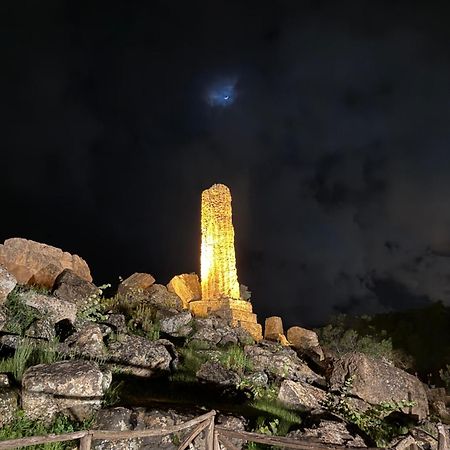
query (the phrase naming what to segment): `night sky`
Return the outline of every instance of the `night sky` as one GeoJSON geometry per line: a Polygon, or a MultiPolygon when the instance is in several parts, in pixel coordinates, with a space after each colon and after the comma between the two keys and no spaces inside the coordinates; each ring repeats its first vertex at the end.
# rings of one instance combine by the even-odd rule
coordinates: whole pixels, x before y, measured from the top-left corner
{"type": "Polygon", "coordinates": [[[226,183],[232,190],[239,280],[250,287],[255,311],[261,316],[282,315],[287,325],[318,326],[338,312],[360,314],[412,308],[438,300],[450,305],[450,16],[444,2],[382,1],[243,1],[162,1],[133,2],[48,0],[36,1],[2,1],[0,5],[0,115],[1,119],[0,238],[23,237],[63,248],[86,258],[97,284],[112,283],[137,271],[150,272],[164,285],[177,273],[199,271],[200,192],[215,182],[226,183]]]}

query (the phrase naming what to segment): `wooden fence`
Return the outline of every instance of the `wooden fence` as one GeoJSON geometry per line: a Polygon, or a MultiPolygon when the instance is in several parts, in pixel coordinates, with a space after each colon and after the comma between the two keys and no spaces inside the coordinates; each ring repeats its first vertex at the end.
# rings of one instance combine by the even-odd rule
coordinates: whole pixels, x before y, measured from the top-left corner
{"type": "MultiPolygon", "coordinates": [[[[41,444],[79,440],[79,450],[91,450],[92,440],[102,440],[111,441],[170,435],[192,427],[196,427],[179,445],[178,450],[185,450],[201,432],[205,431],[205,444],[206,450],[219,450],[219,443],[228,450],[237,450],[236,446],[232,444],[231,439],[236,439],[281,447],[287,449],[310,450],[341,450],[348,447],[340,446],[324,445],[305,440],[300,440],[277,436],[270,436],[256,433],[234,430],[215,425],[215,410],[178,425],[160,429],[125,431],[91,430],[87,430],[57,435],[38,436],[0,441],[0,450],[14,449],[41,444]]],[[[448,428],[439,423],[438,428],[438,450],[450,450],[448,428]]],[[[417,450],[417,446],[414,442],[410,444],[405,441],[405,445],[397,445],[394,450],[417,450]]],[[[364,448],[364,450],[383,450],[379,449],[364,448]]],[[[356,447],[352,447],[352,450],[363,450],[356,447]]]]}

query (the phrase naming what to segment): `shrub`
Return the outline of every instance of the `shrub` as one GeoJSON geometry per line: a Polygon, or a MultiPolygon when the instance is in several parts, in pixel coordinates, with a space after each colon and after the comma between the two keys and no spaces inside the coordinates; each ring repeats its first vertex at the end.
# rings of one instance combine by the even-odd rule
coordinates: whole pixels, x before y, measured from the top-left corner
{"type": "Polygon", "coordinates": [[[244,351],[240,346],[236,345],[231,346],[226,348],[219,357],[219,361],[225,368],[233,370],[237,372],[242,373],[252,370],[252,366],[251,362],[244,351]]]}

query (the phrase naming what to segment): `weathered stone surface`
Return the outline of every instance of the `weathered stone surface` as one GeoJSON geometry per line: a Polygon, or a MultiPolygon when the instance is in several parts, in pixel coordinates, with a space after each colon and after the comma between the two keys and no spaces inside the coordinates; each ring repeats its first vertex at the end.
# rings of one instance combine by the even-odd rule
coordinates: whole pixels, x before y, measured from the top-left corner
{"type": "Polygon", "coordinates": [[[150,341],[144,337],[124,335],[118,340],[109,344],[109,356],[108,361],[114,363],[145,369],[142,373],[150,375],[156,372],[165,371],[169,371],[174,363],[176,363],[176,352],[172,343],[169,341],[162,339],[155,341],[150,341]]]}
{"type": "Polygon", "coordinates": [[[69,269],[64,269],[57,277],[54,284],[53,295],[62,300],[76,304],[79,307],[86,305],[90,298],[98,294],[99,290],[93,283],[79,276],[73,271],[69,269]]]}
{"type": "Polygon", "coordinates": [[[4,328],[7,322],[7,318],[6,311],[5,311],[0,308],[0,331],[4,328]]]}
{"type": "Polygon", "coordinates": [[[289,407],[306,411],[321,409],[320,402],[324,400],[326,395],[325,391],[322,390],[303,382],[296,382],[289,380],[284,380],[281,385],[278,395],[278,399],[283,403],[289,407]]]}
{"type": "Polygon", "coordinates": [[[20,238],[6,239],[3,245],[0,244],[0,264],[4,265],[9,272],[14,275],[18,283],[23,284],[34,284],[47,287],[52,288],[56,277],[65,269],[71,269],[79,276],[88,281],[92,281],[92,279],[89,268],[85,261],[77,255],[73,255],[55,247],[33,241],[20,238]]]}
{"type": "MultiPolygon", "coordinates": [[[[134,415],[132,410],[122,407],[114,407],[116,408],[103,409],[97,412],[94,427],[95,429],[115,431],[123,431],[136,429],[133,423],[134,421],[134,415]]],[[[132,439],[111,441],[101,440],[96,440],[92,443],[95,450],[136,450],[141,449],[142,439],[132,439]]]]}
{"type": "Polygon", "coordinates": [[[25,372],[22,382],[22,406],[27,416],[32,419],[41,419],[49,422],[58,412],[72,413],[78,417],[88,415],[94,410],[100,408],[102,395],[111,383],[111,373],[102,371],[95,362],[79,360],[58,361],[52,364],[44,364],[31,367],[25,372]]]}
{"type": "Polygon", "coordinates": [[[34,308],[44,315],[54,323],[58,322],[65,319],[69,320],[72,324],[76,321],[77,308],[74,303],[62,300],[55,297],[35,292],[30,290],[20,294],[22,301],[28,306],[34,308]]]}
{"type": "Polygon", "coordinates": [[[173,277],[167,286],[168,291],[174,293],[180,297],[183,303],[184,308],[188,308],[189,302],[201,299],[201,288],[199,280],[198,275],[194,273],[190,274],[183,274],[173,277]]]}
{"type": "Polygon", "coordinates": [[[122,314],[109,314],[106,320],[105,321],[106,324],[112,328],[114,332],[118,333],[125,332],[126,330],[126,320],[124,315],[122,314]]]}
{"type": "Polygon", "coordinates": [[[321,361],[324,359],[324,355],[323,351],[320,346],[317,334],[313,331],[300,327],[295,326],[288,329],[287,334],[287,339],[294,348],[300,352],[308,355],[315,356],[321,361]]]}
{"type": "Polygon", "coordinates": [[[184,311],[173,316],[164,318],[165,319],[160,320],[160,331],[174,337],[186,337],[191,333],[192,329],[192,314],[188,311],[184,311]]]}
{"type": "Polygon", "coordinates": [[[37,320],[31,324],[29,328],[25,331],[25,335],[28,337],[50,340],[54,339],[56,335],[55,330],[54,322],[48,317],[44,317],[44,318],[37,320]]]}
{"type": "Polygon", "coordinates": [[[147,300],[150,304],[155,306],[157,308],[170,309],[174,309],[179,311],[183,311],[183,303],[181,299],[175,293],[169,292],[165,286],[158,284],[153,284],[147,291],[147,300]]]}
{"type": "Polygon", "coordinates": [[[276,316],[273,316],[266,318],[265,322],[264,333],[264,338],[268,340],[278,341],[280,335],[284,335],[283,325],[281,317],[276,316]]]}
{"type": "Polygon", "coordinates": [[[345,381],[349,377],[353,377],[351,394],[371,404],[378,404],[384,401],[413,401],[417,404],[411,408],[404,408],[403,413],[415,416],[420,420],[426,418],[429,412],[426,392],[420,380],[406,372],[377,359],[371,358],[361,353],[354,353],[347,354],[335,361],[332,373],[330,379],[330,386],[331,390],[337,390],[342,387],[345,381]]]}
{"type": "Polygon", "coordinates": [[[311,428],[307,428],[303,431],[298,430],[288,433],[287,437],[302,440],[307,439],[310,443],[315,442],[320,444],[344,446],[349,447],[367,447],[362,437],[350,432],[344,423],[327,420],[321,420],[318,426],[315,426],[311,428]]]}
{"type": "MultiPolygon", "coordinates": [[[[245,422],[244,418],[219,414],[216,419],[216,423],[220,426],[234,431],[245,431],[245,422]]],[[[228,440],[238,449],[242,449],[245,442],[239,439],[233,438],[228,440]]],[[[228,450],[224,446],[220,445],[220,450],[228,450]]]]}
{"type": "Polygon", "coordinates": [[[9,294],[15,287],[17,283],[16,279],[10,272],[6,270],[6,268],[0,265],[0,305],[5,303],[6,299],[9,294]]]}
{"type": "Polygon", "coordinates": [[[0,373],[0,388],[10,387],[10,382],[7,374],[5,373],[0,373]]]}
{"type": "Polygon", "coordinates": [[[235,386],[239,380],[239,376],[234,372],[223,367],[220,363],[213,361],[207,361],[201,365],[200,369],[197,371],[196,376],[201,380],[220,385],[229,386],[235,386]]]}
{"type": "Polygon", "coordinates": [[[292,349],[278,345],[274,343],[265,345],[262,344],[258,345],[251,345],[245,346],[244,350],[253,366],[254,370],[262,370],[271,375],[283,379],[287,379],[295,381],[304,381],[309,383],[316,382],[320,382],[322,377],[311,370],[306,363],[299,359],[296,353],[292,349]]]}
{"type": "Polygon", "coordinates": [[[15,390],[3,387],[0,387],[0,428],[11,422],[14,419],[16,411],[18,410],[18,394],[15,390]]]}
{"type": "Polygon", "coordinates": [[[69,337],[65,342],[76,354],[91,357],[102,357],[106,355],[106,350],[103,341],[103,335],[99,325],[88,321],[81,329],[69,337]]]}
{"type": "Polygon", "coordinates": [[[146,297],[146,293],[151,286],[155,283],[155,279],[152,275],[145,273],[134,273],[126,279],[120,283],[117,293],[123,300],[136,299],[141,299],[146,297]]]}

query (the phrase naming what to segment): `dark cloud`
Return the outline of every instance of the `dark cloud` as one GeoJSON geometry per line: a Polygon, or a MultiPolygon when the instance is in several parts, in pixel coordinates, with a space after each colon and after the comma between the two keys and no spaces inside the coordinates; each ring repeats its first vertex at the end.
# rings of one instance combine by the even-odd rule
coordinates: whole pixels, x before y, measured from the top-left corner
{"type": "Polygon", "coordinates": [[[149,271],[164,283],[175,273],[199,270],[199,200],[201,190],[218,181],[230,185],[233,194],[240,279],[252,289],[255,308],[261,315],[282,314],[288,323],[319,324],[338,311],[368,313],[412,306],[439,299],[449,302],[450,231],[449,83],[448,33],[444,10],[417,2],[240,2],[134,4],[49,2],[44,6],[12,4],[4,7],[2,44],[4,69],[0,74],[3,171],[0,183],[4,196],[0,237],[23,236],[57,245],[86,257],[99,284],[136,271],[149,271]],[[234,102],[226,107],[210,107],[204,96],[220,79],[236,80],[234,102]]]}

